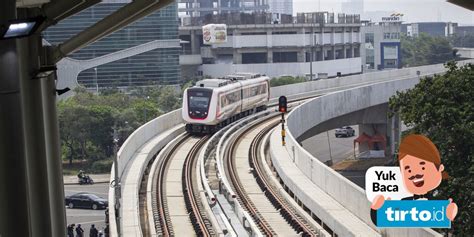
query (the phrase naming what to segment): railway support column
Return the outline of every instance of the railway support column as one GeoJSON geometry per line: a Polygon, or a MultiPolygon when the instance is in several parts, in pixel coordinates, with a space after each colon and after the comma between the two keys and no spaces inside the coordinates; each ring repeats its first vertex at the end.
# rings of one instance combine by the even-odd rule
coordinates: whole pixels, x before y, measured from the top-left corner
{"type": "MultiPolygon", "coordinates": [[[[0,41],[0,74],[2,75],[0,81],[0,236],[31,236],[30,225],[28,199],[26,193],[28,192],[27,171],[27,162],[24,149],[24,141],[22,120],[23,114],[21,108],[21,100],[19,74],[19,56],[17,52],[17,44],[15,39],[9,39],[0,41]],[[19,226],[24,228],[15,228],[19,226]]],[[[12,19],[16,19],[16,0],[3,0],[0,9],[0,24],[3,24],[12,19]]]]}

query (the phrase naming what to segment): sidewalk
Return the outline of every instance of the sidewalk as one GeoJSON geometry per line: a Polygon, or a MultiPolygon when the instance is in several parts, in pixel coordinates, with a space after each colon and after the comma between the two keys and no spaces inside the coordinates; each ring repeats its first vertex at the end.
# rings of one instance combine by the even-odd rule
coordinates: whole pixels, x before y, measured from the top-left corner
{"type": "MultiPolygon", "coordinates": [[[[90,174],[89,176],[93,179],[94,183],[109,183],[110,181],[110,174],[90,174]]],[[[74,175],[72,176],[63,176],[64,185],[71,185],[78,184],[78,177],[74,175]]]]}

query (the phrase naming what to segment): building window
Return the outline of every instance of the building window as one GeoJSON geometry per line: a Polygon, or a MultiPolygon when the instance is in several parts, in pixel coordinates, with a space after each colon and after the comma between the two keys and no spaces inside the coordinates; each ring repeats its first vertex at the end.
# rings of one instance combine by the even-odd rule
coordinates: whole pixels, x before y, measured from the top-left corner
{"type": "Polygon", "coordinates": [[[248,64],[263,63],[267,63],[267,53],[242,53],[242,64],[248,64]]]}
{"type": "Polygon", "coordinates": [[[273,55],[273,61],[274,63],[283,62],[297,62],[297,52],[274,52],[273,55]]]}
{"type": "Polygon", "coordinates": [[[382,38],[386,39],[390,39],[391,34],[389,33],[384,33],[384,37],[382,38]]]}
{"type": "Polygon", "coordinates": [[[371,43],[371,45],[374,45],[374,33],[366,33],[365,36],[365,43],[371,43]]]}

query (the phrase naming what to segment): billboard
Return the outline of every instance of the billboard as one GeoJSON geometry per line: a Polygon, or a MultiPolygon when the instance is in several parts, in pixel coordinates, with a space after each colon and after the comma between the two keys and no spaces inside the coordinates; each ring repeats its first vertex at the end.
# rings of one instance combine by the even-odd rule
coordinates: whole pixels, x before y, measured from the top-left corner
{"type": "Polygon", "coordinates": [[[208,45],[215,44],[223,43],[227,42],[227,25],[225,24],[209,24],[202,27],[203,33],[203,43],[208,45]]]}

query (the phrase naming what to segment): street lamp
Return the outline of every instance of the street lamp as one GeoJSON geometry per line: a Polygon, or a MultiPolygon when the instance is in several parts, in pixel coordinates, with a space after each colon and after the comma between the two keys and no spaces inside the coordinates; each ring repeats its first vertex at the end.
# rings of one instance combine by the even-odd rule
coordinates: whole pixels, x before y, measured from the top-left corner
{"type": "Polygon", "coordinates": [[[119,178],[118,159],[118,144],[119,140],[116,123],[113,128],[113,133],[114,153],[114,179],[113,184],[115,196],[115,213],[116,223],[119,234],[120,234],[120,206],[121,190],[121,186],[119,178]]]}
{"type": "Polygon", "coordinates": [[[96,90],[97,94],[99,94],[98,82],[97,71],[97,67],[94,67],[95,74],[95,78],[96,90]]]}
{"type": "MultiPolygon", "coordinates": [[[[147,107],[146,109],[147,104],[145,103],[144,109],[144,113],[145,123],[147,122],[147,107]]],[[[148,96],[145,97],[146,103],[150,97],[148,96]]]]}
{"type": "Polygon", "coordinates": [[[36,31],[40,25],[44,22],[45,18],[43,17],[37,17],[33,18],[25,19],[12,20],[10,21],[6,24],[0,26],[0,39],[6,39],[19,38],[29,36],[36,32],[36,31]]]}
{"type": "Polygon", "coordinates": [[[329,131],[325,131],[327,132],[327,136],[329,151],[330,158],[331,162],[330,166],[334,165],[333,164],[333,160],[331,146],[330,144],[329,131]]]}

